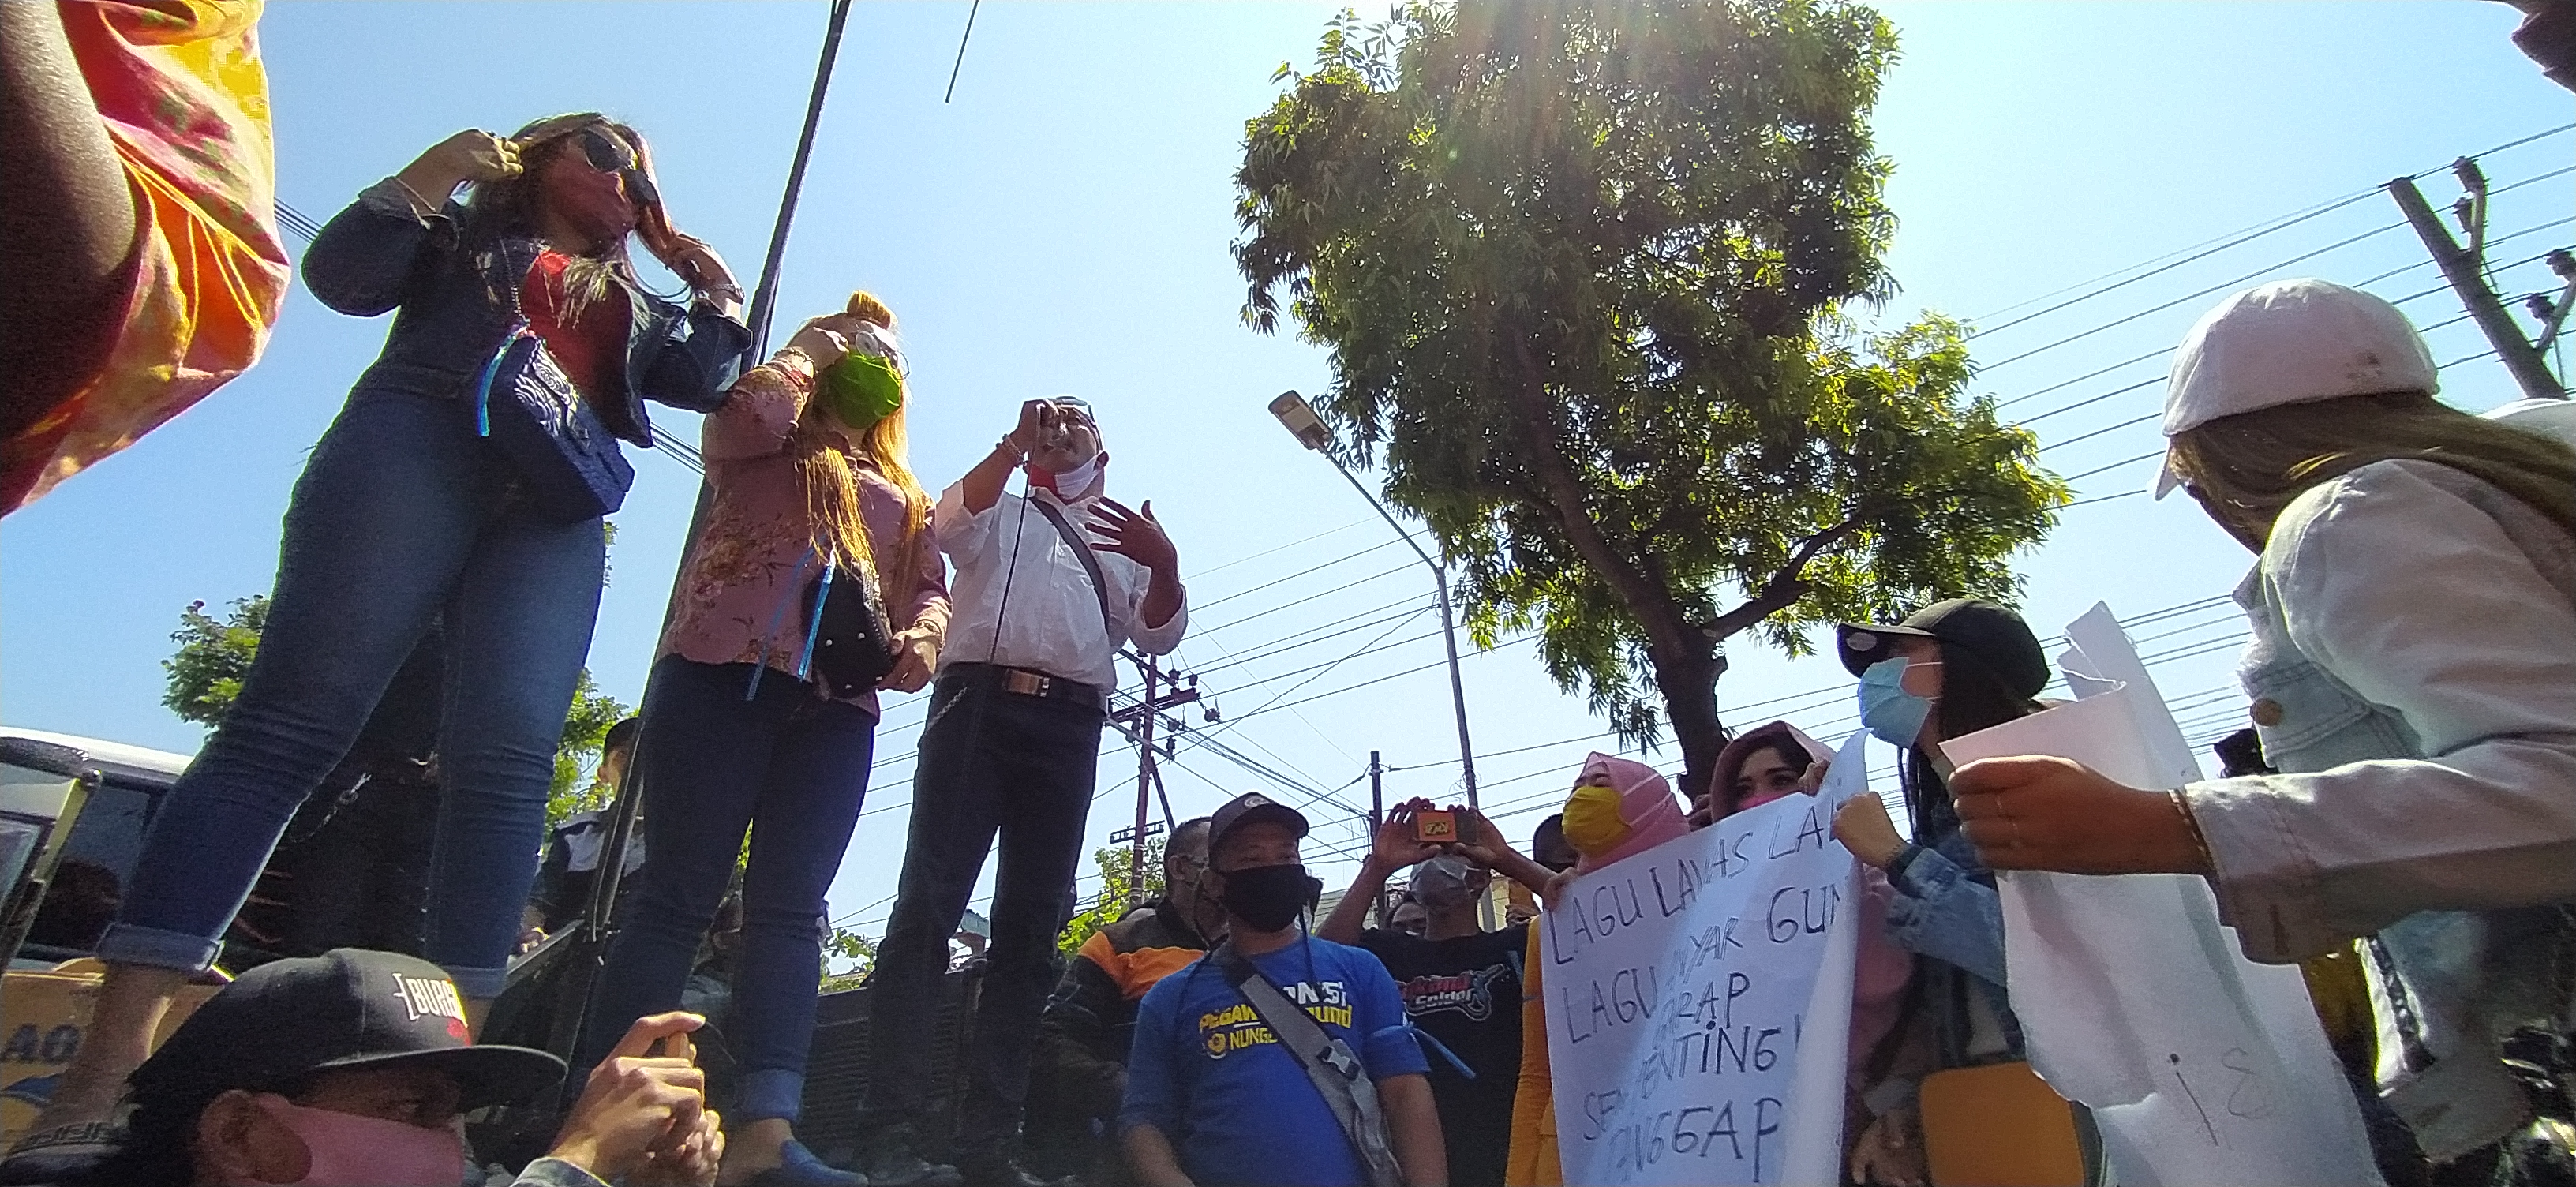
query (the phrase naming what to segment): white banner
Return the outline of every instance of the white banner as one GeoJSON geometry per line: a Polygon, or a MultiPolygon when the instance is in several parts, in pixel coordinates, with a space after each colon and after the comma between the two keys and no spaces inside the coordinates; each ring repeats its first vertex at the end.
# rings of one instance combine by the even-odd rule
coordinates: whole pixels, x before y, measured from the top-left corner
{"type": "MultiPolygon", "coordinates": [[[[2121,1187],[2291,1187],[2302,1183],[2380,1184],[2357,1109],[2319,1025],[2297,968],[2246,961],[2203,878],[2177,875],[2090,876],[2016,872],[2000,877],[2010,999],[2024,1030],[2033,1066],[2057,1092],[2093,1109],[2121,1187]]],[[[2198,778],[2197,764],[2126,637],[2104,606],[2069,626],[2070,650],[2059,659],[2081,700],[1943,744],[1953,762],[2008,755],[2044,754],[2074,759],[2127,786],[2166,789],[2198,778]]]]}
{"type": "Polygon", "coordinates": [[[1568,1184],[1833,1184],[1840,1180],[1842,1109],[1855,948],[1856,864],[1830,833],[1833,809],[1866,786],[1861,734],[1844,744],[1818,797],[1791,795],[1575,880],[1557,909],[1542,915],[1545,1003],[1563,1179],[1568,1184]]]}

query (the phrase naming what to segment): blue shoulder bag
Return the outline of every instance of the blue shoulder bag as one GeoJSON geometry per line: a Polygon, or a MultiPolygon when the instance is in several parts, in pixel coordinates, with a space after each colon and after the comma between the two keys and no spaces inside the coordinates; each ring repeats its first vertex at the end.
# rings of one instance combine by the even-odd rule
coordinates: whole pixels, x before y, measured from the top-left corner
{"type": "Polygon", "coordinates": [[[514,275],[509,286],[511,327],[478,379],[474,394],[477,434],[491,439],[517,471],[525,504],[540,517],[569,523],[600,517],[618,510],[635,477],[615,436],[554,359],[521,310],[519,282],[514,275]]]}

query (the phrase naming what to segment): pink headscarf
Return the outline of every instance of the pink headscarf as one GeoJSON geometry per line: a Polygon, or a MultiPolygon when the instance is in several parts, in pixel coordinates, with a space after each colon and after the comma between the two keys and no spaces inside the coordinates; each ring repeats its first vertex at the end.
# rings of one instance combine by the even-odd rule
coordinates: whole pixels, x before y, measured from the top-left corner
{"type": "Polygon", "coordinates": [[[1606,773],[1620,798],[1620,814],[1631,830],[1628,835],[1600,856],[1580,855],[1574,872],[1585,874],[1689,833],[1685,811],[1666,779],[1649,765],[1596,752],[1590,754],[1577,779],[1580,784],[1598,773],[1606,773]]]}

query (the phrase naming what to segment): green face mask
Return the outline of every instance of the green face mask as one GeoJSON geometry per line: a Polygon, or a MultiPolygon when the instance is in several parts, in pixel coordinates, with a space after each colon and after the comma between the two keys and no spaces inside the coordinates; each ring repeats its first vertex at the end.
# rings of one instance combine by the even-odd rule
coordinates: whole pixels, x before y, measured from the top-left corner
{"type": "Polygon", "coordinates": [[[853,352],[818,376],[818,397],[853,432],[863,432],[901,408],[903,397],[902,380],[887,360],[853,352]]]}

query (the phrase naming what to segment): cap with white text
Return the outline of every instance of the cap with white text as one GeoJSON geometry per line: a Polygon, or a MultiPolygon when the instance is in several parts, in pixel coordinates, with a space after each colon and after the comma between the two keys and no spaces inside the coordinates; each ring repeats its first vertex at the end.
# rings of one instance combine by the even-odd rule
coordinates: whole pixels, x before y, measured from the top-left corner
{"type": "Polygon", "coordinates": [[[472,1043],[461,994],[439,965],[391,952],[343,948],[317,957],[276,960],[247,971],[200,1006],[130,1078],[137,1101],[210,1089],[286,1091],[317,1072],[417,1065],[448,1074],[460,1087],[462,1110],[526,1100],[563,1080],[566,1064],[546,1051],[472,1043]]]}

